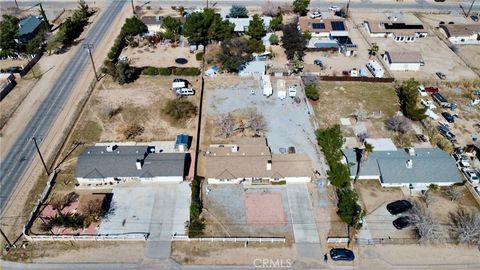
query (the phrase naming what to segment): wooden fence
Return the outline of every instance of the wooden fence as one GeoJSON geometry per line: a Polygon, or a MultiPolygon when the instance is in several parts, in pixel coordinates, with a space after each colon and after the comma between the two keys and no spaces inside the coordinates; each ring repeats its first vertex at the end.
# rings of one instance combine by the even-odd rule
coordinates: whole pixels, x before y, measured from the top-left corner
{"type": "Polygon", "coordinates": [[[34,56],[27,64],[27,65],[23,67],[23,68],[19,73],[21,77],[24,77],[33,66],[39,61],[43,54],[43,52],[40,52],[34,56]]]}
{"type": "Polygon", "coordinates": [[[346,81],[365,82],[384,83],[390,83],[395,81],[395,79],[393,78],[381,78],[365,77],[361,77],[341,76],[320,76],[320,79],[324,81],[346,81]]]}
{"type": "Polygon", "coordinates": [[[286,242],[286,238],[282,237],[206,237],[190,238],[186,235],[173,235],[172,237],[172,241],[188,241],[211,242],[253,242],[268,243],[279,242],[284,243],[286,242]]]}

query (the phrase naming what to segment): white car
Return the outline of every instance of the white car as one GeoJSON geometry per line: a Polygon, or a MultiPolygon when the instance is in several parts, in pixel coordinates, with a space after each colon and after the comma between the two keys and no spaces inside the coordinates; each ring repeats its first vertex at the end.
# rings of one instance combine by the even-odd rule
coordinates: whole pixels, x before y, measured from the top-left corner
{"type": "Polygon", "coordinates": [[[433,101],[432,100],[422,99],[421,100],[421,104],[427,108],[428,109],[432,110],[436,108],[436,106],[435,106],[433,101]]]}
{"type": "Polygon", "coordinates": [[[310,18],[314,19],[317,18],[322,17],[322,16],[321,12],[315,11],[310,15],[310,18]]]}
{"type": "Polygon", "coordinates": [[[460,160],[456,162],[457,167],[461,170],[465,168],[469,168],[470,166],[469,162],[464,160],[460,160]]]}
{"type": "Polygon", "coordinates": [[[428,93],[426,91],[424,86],[423,85],[419,85],[417,89],[421,96],[428,96],[428,93]]]}
{"type": "Polygon", "coordinates": [[[463,173],[466,179],[473,184],[478,184],[479,182],[479,178],[477,174],[472,170],[469,168],[464,168],[463,171],[463,173]]]}
{"type": "Polygon", "coordinates": [[[333,5],[329,7],[329,10],[334,11],[332,12],[340,11],[340,8],[338,6],[334,5],[333,5]]]}

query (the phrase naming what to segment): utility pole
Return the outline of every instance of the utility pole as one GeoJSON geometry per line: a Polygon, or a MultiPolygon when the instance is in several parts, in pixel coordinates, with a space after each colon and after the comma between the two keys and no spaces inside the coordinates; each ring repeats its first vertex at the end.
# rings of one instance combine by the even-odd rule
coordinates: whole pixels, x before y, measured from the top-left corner
{"type": "Polygon", "coordinates": [[[17,0],[15,0],[16,8],[19,9],[19,6],[18,5],[17,0]]]}
{"type": "Polygon", "coordinates": [[[12,248],[12,244],[7,237],[1,228],[0,229],[0,233],[7,242],[8,244],[9,249],[11,246],[12,248]]]}
{"type": "Polygon", "coordinates": [[[99,79],[95,66],[93,58],[91,51],[91,48],[93,48],[93,44],[84,44],[83,47],[87,49],[88,52],[90,57],[91,63],[92,64],[95,75],[96,81],[99,81],[99,79]]]}
{"type": "Polygon", "coordinates": [[[131,0],[131,5],[133,14],[135,15],[135,10],[133,0],[131,0]]]}
{"type": "Polygon", "coordinates": [[[47,175],[48,177],[49,173],[49,172],[45,162],[41,153],[35,137],[32,137],[32,139],[35,145],[37,151],[41,160],[47,175]]]}
{"type": "Polygon", "coordinates": [[[471,5],[467,13],[467,17],[466,15],[467,19],[471,11],[476,0],[473,0],[471,5]]]}

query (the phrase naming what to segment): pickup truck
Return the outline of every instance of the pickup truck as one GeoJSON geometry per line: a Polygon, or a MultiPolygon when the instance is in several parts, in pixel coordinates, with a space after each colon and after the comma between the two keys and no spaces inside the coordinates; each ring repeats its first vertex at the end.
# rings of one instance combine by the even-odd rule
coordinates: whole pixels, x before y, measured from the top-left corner
{"type": "Polygon", "coordinates": [[[421,104],[427,108],[428,109],[432,110],[436,108],[436,106],[435,106],[433,101],[425,99],[421,99],[421,104]]]}
{"type": "Polygon", "coordinates": [[[425,92],[429,94],[437,93],[439,92],[439,88],[437,87],[425,87],[425,92]]]}

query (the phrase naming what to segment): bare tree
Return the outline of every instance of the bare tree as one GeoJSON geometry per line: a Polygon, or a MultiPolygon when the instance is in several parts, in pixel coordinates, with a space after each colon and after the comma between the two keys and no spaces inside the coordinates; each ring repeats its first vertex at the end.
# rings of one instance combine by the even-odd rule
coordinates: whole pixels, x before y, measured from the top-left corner
{"type": "Polygon", "coordinates": [[[355,110],[351,115],[352,116],[355,118],[356,122],[357,122],[361,121],[365,119],[367,114],[365,110],[361,107],[360,108],[355,110]]]}
{"type": "Polygon", "coordinates": [[[463,193],[460,187],[452,186],[450,186],[446,188],[444,192],[447,197],[452,201],[456,201],[460,200],[463,196],[463,193]]]}
{"type": "Polygon", "coordinates": [[[402,115],[396,114],[387,120],[386,125],[387,129],[404,134],[411,130],[411,125],[407,118],[402,115]]]}
{"type": "Polygon", "coordinates": [[[220,116],[216,123],[218,135],[225,136],[225,138],[227,138],[231,135],[233,134],[235,127],[235,122],[231,114],[227,113],[220,116]]]}
{"type": "Polygon", "coordinates": [[[90,200],[87,204],[82,207],[81,212],[84,217],[85,217],[84,222],[84,227],[88,227],[92,222],[97,221],[102,217],[104,216],[105,212],[104,208],[103,207],[103,201],[99,199],[94,199],[96,200],[90,200]]]}
{"type": "Polygon", "coordinates": [[[409,214],[409,219],[412,224],[415,228],[416,233],[419,238],[419,242],[423,244],[440,240],[442,237],[442,232],[439,224],[432,216],[427,213],[425,208],[421,204],[415,203],[409,214]]]}
{"type": "Polygon", "coordinates": [[[105,116],[106,117],[111,118],[115,116],[121,112],[123,108],[121,107],[123,106],[119,106],[111,104],[107,104],[101,108],[101,114],[105,116]]]}
{"type": "Polygon", "coordinates": [[[278,15],[280,11],[280,6],[274,4],[269,1],[266,1],[262,6],[262,14],[266,16],[269,16],[274,17],[278,15]]]}
{"type": "Polygon", "coordinates": [[[256,134],[258,134],[258,133],[266,130],[266,122],[263,116],[264,115],[259,114],[256,112],[251,112],[249,115],[249,126],[252,131],[256,134]]]}
{"type": "Polygon", "coordinates": [[[424,202],[426,207],[428,208],[435,200],[434,195],[433,197],[433,192],[430,190],[422,190],[421,194],[420,195],[420,199],[424,202]]]}
{"type": "Polygon", "coordinates": [[[466,244],[471,244],[480,246],[480,216],[476,213],[472,211],[468,211],[464,208],[460,208],[455,212],[449,212],[450,224],[450,231],[455,238],[461,243],[466,244]]]}

